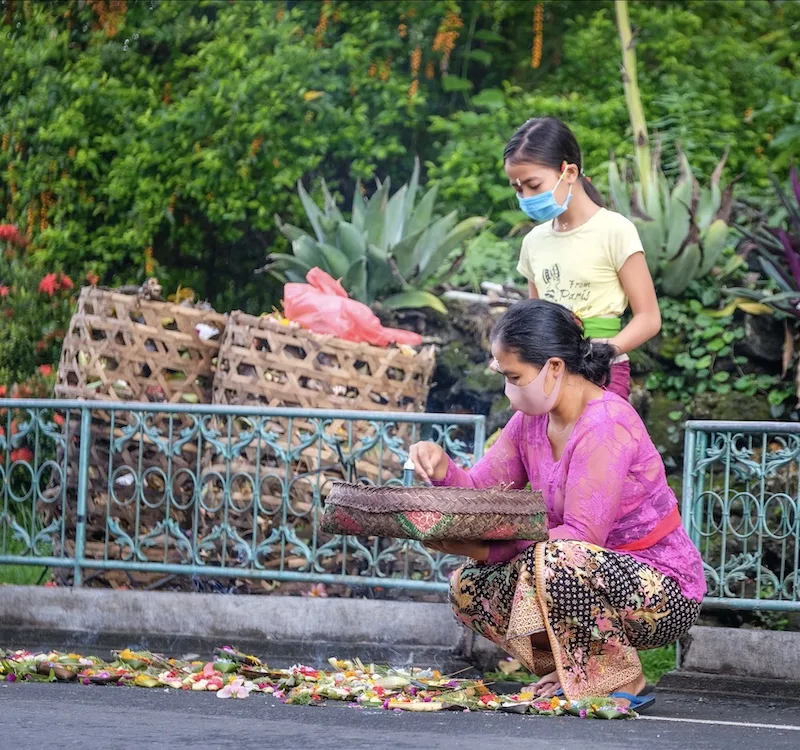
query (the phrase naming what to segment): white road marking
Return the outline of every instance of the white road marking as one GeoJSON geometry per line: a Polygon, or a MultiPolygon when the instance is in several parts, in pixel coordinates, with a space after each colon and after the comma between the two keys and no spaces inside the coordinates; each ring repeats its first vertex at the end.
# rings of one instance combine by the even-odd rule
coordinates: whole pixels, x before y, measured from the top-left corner
{"type": "Polygon", "coordinates": [[[637,720],[645,720],[686,723],[691,723],[709,725],[716,725],[742,727],[781,730],[794,731],[800,731],[800,726],[796,725],[786,725],[731,721],[699,719],[675,717],[666,717],[650,716],[640,715],[637,720]]]}

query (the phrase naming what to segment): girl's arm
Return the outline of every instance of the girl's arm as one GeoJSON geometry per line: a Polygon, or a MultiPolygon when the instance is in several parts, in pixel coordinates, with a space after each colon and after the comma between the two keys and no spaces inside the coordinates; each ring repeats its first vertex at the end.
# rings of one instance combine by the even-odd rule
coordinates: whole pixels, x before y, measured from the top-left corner
{"type": "Polygon", "coordinates": [[[529,299],[539,299],[538,291],[533,281],[528,281],[529,299]]]}
{"type": "Polygon", "coordinates": [[[629,301],[633,316],[629,324],[609,341],[622,355],[639,347],[657,335],[661,329],[661,317],[653,281],[649,271],[644,253],[636,252],[627,259],[618,272],[621,284],[629,301]]]}

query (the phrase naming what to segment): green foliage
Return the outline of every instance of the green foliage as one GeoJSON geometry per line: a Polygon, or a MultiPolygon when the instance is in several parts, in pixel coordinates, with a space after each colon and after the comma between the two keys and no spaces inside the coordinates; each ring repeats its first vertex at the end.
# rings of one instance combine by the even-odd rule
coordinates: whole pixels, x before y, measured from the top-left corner
{"type": "Polygon", "coordinates": [[[430,188],[418,201],[420,164],[417,160],[409,183],[390,196],[390,178],[377,182],[377,188],[367,202],[363,199],[360,181],[355,186],[349,222],[341,213],[326,184],[322,181],[323,209],[319,208],[299,183],[298,191],[314,236],[295,226],[278,222],[281,231],[292,243],[292,253],[268,256],[268,269],[282,272],[288,280],[302,281],[312,268],[319,267],[343,283],[350,296],[366,304],[381,300],[388,309],[431,307],[441,312],[446,312],[442,302],[424,288],[443,278],[441,269],[450,256],[487,223],[483,217],[470,217],[457,224],[457,210],[441,216],[436,213],[437,187],[430,188]]]}
{"type": "Polygon", "coordinates": [[[790,174],[793,196],[789,196],[777,179],[773,178],[777,196],[787,218],[777,226],[773,225],[763,213],[752,227],[741,226],[737,227],[757,252],[761,270],[774,286],[775,290],[739,288],[729,290],[731,294],[737,294],[754,299],[773,308],[780,313],[800,319],[798,305],[800,301],[800,181],[797,171],[793,166],[790,174]]]}
{"type": "Polygon", "coordinates": [[[483,231],[468,243],[463,257],[463,261],[449,280],[451,284],[460,287],[470,286],[476,293],[481,291],[480,283],[489,282],[503,284],[510,281],[519,286],[526,287],[525,280],[520,277],[516,270],[521,246],[521,238],[498,238],[492,231],[483,231]]]}
{"type": "Polygon", "coordinates": [[[298,214],[300,204],[287,188],[321,169],[333,181],[370,177],[378,166],[405,154],[404,135],[422,115],[423,95],[408,99],[408,77],[370,77],[370,62],[379,57],[381,35],[373,33],[384,24],[381,8],[351,4],[343,5],[335,33],[332,27],[319,49],[308,9],[283,10],[279,3],[177,3],[156,1],[129,4],[115,35],[96,27],[97,18],[89,4],[72,3],[68,20],[55,4],[34,4],[25,18],[18,2],[11,42],[0,51],[0,132],[8,135],[7,149],[0,154],[0,172],[9,188],[0,194],[0,209],[22,218],[34,210],[31,240],[37,256],[70,269],[91,259],[100,274],[116,283],[143,279],[147,268],[146,249],[151,246],[159,275],[166,286],[189,285],[220,305],[260,309],[272,303],[276,289],[252,275],[265,250],[282,246],[272,215],[298,214]],[[41,205],[50,200],[45,229],[38,220],[41,205]]]}
{"type": "Polygon", "coordinates": [[[45,268],[9,243],[4,247],[0,241],[0,298],[3,302],[0,317],[0,386],[3,395],[52,397],[52,377],[58,362],[61,345],[71,315],[73,281],[65,274],[45,268]]]}
{"type": "MultiPolygon", "coordinates": [[[[775,418],[782,416],[792,392],[792,384],[781,381],[779,375],[755,371],[741,351],[745,333],[742,316],[734,309],[717,311],[709,308],[699,299],[689,297],[680,301],[663,296],[659,301],[663,320],[659,358],[671,364],[668,368],[653,368],[645,381],[648,390],[663,392],[667,399],[689,406],[695,397],[708,393],[724,397],[736,392],[752,397],[766,397],[775,418]]],[[[676,411],[669,416],[677,423],[684,417],[684,412],[676,411]]],[[[718,293],[712,291],[705,301],[718,301],[718,293]]]]}
{"type": "Polygon", "coordinates": [[[614,208],[634,220],[645,249],[649,268],[657,286],[668,296],[681,297],[693,280],[706,277],[719,262],[728,240],[733,188],[733,183],[723,192],[720,187],[720,179],[727,155],[715,166],[707,188],[700,186],[685,155],[679,151],[681,166],[679,177],[671,189],[660,165],[660,147],[651,152],[652,174],[638,175],[634,182],[627,169],[621,173],[614,158],[609,162],[609,190],[614,208]]]}

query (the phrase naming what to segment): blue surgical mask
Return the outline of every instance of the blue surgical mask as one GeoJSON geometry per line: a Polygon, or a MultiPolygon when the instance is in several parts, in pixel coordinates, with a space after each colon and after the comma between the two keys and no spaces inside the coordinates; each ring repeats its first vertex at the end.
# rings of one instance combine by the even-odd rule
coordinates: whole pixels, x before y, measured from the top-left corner
{"type": "Polygon", "coordinates": [[[563,178],[565,173],[563,171],[556,184],[552,190],[539,194],[527,197],[517,196],[520,208],[528,217],[535,221],[546,221],[554,219],[564,213],[567,209],[570,203],[572,195],[572,186],[570,185],[568,194],[564,203],[560,205],[556,202],[555,195],[555,191],[563,178]]]}

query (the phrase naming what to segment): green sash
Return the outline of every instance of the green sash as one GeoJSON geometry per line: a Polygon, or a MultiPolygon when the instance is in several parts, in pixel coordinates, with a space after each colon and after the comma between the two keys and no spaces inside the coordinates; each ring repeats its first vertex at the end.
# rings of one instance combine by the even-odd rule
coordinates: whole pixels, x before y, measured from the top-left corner
{"type": "Polygon", "coordinates": [[[612,317],[595,317],[582,320],[585,337],[591,339],[611,339],[619,333],[622,327],[620,318],[612,317]]]}

